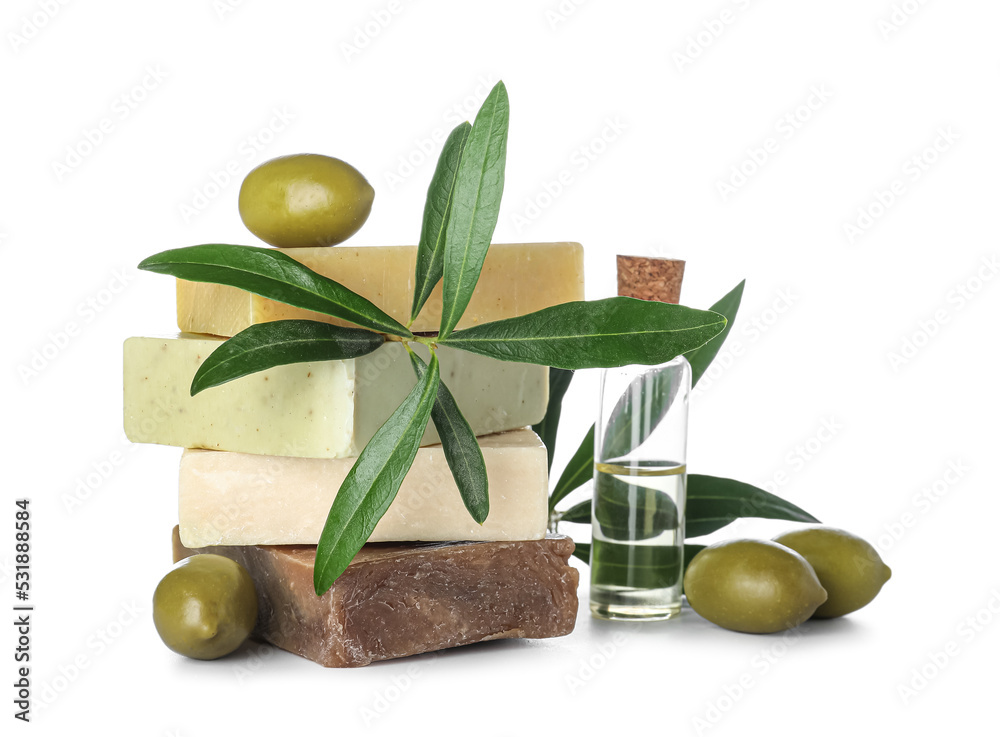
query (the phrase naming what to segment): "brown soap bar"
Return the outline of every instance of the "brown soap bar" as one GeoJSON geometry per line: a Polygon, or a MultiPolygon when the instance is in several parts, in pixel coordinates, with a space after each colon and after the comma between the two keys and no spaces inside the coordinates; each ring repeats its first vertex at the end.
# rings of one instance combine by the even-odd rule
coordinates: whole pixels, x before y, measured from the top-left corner
{"type": "Polygon", "coordinates": [[[509,638],[546,638],[569,634],[575,626],[579,572],[567,563],[575,544],[566,536],[552,536],[536,541],[367,544],[326,594],[317,598],[313,585],[315,546],[218,546],[191,550],[183,547],[174,528],[174,561],[196,553],[216,553],[239,561],[249,572],[257,588],[259,613],[255,636],[328,667],[350,667],[489,640],[509,638]]]}

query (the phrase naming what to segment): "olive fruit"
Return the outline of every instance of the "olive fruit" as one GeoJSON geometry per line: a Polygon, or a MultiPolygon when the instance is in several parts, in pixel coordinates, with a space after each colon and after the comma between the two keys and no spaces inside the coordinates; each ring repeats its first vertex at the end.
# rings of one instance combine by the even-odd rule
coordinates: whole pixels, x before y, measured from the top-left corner
{"type": "Polygon", "coordinates": [[[253,581],[245,568],[234,560],[214,554],[198,554],[180,561],[158,584],[153,597],[153,620],[158,633],[165,644],[173,651],[192,658],[207,660],[219,658],[236,650],[246,639],[254,627],[257,616],[257,598],[253,581]]]}
{"type": "Polygon", "coordinates": [[[375,192],[360,172],[342,160],[317,154],[297,154],[272,159],[253,169],[243,181],[239,195],[239,213],[246,227],[262,240],[272,245],[285,248],[334,245],[345,240],[358,231],[369,216],[375,192]]]}
{"type": "Polygon", "coordinates": [[[719,543],[703,549],[692,560],[684,577],[684,589],[689,605],[704,618],[727,629],[751,633],[772,633],[798,626],[810,617],[827,596],[814,571],[802,556],[785,546],[768,541],[742,539],[719,543]]]}
{"type": "Polygon", "coordinates": [[[796,551],[804,557],[814,569],[821,584],[828,592],[828,600],[818,608],[813,616],[817,618],[828,618],[839,617],[862,608],[874,599],[891,576],[891,570],[882,560],[874,547],[861,538],[842,530],[831,528],[810,528],[790,532],[776,537],[775,541],[796,551]]]}

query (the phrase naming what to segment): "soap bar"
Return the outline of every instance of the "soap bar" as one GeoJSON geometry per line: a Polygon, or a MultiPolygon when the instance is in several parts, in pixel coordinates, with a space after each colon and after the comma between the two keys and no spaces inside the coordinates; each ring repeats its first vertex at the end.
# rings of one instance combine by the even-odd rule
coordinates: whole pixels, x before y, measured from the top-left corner
{"type": "MultiPolygon", "coordinates": [[[[203,450],[185,450],[180,464],[179,515],[181,540],[190,548],[210,545],[317,544],[333,500],[355,459],[296,458],[203,450]]],[[[483,526],[476,523],[466,510],[440,445],[420,448],[391,506],[375,527],[369,542],[476,540],[533,540],[545,537],[548,513],[547,453],[539,437],[529,429],[485,436],[479,439],[489,479],[490,512],[483,526]]]]}
{"type": "MultiPolygon", "coordinates": [[[[372,353],[356,359],[291,364],[253,374],[190,397],[191,380],[204,359],[224,341],[220,338],[185,334],[172,338],[130,338],[124,344],[124,427],[129,441],[270,455],[321,458],[355,457],[415,385],[416,379],[405,349],[399,342],[388,343],[372,353]]],[[[443,347],[437,350],[441,375],[477,436],[537,424],[545,414],[548,397],[548,368],[502,361],[443,347]]],[[[429,422],[421,444],[428,445],[440,442],[433,423],[429,422]]],[[[427,358],[426,348],[419,346],[414,349],[427,358]]]]}
{"type": "Polygon", "coordinates": [[[259,618],[253,635],[328,667],[351,667],[488,640],[511,638],[548,638],[569,634],[575,626],[579,572],[567,563],[575,545],[566,536],[551,536],[539,541],[450,543],[367,544],[324,596],[316,596],[313,585],[315,546],[226,546],[186,549],[174,528],[174,561],[195,553],[214,553],[234,559],[245,567],[256,584],[259,618]]]}
{"type": "MultiPolygon", "coordinates": [[[[543,243],[539,244],[493,244],[489,249],[479,281],[457,329],[525,314],[558,304],[584,299],[583,250],[579,243],[543,243]]],[[[416,246],[356,247],[342,246],[286,249],[285,253],[317,272],[335,280],[371,301],[404,325],[408,323],[413,300],[416,246]]],[[[177,280],[177,309],[179,330],[186,332],[203,333],[229,337],[255,323],[285,319],[313,319],[340,325],[350,324],[335,318],[282,304],[232,287],[177,280]]],[[[415,332],[435,332],[439,329],[442,304],[442,287],[439,282],[411,328],[415,332]]]]}

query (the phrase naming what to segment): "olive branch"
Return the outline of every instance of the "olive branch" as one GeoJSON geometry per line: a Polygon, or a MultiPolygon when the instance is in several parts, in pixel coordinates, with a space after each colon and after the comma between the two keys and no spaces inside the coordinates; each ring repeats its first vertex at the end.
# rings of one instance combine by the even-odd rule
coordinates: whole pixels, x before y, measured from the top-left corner
{"type": "Polygon", "coordinates": [[[475,289],[497,223],[504,183],[509,112],[506,88],[500,81],[483,103],[473,124],[461,123],[448,137],[429,186],[417,256],[411,326],[437,282],[443,282],[443,307],[438,333],[418,336],[371,302],[342,285],[303,266],[280,250],[215,243],[169,250],[143,260],[138,268],[187,280],[228,285],[283,303],[342,319],[359,327],[341,327],[310,320],[285,320],[253,325],[227,340],[206,359],[192,380],[191,395],[259,371],[296,362],[351,359],[371,353],[390,340],[404,343],[417,378],[415,386],[361,452],[336,495],[317,546],[314,584],[317,595],[326,592],[360,550],[393,500],[417,452],[428,421],[433,421],[463,502],[473,519],[482,525],[489,513],[488,479],[477,439],[440,375],[436,347],[447,346],[501,360],[538,364],[567,370],[635,364],[655,365],[698,349],[723,331],[727,318],[713,311],[621,297],[589,302],[569,302],[513,318],[456,329],[475,289]],[[429,362],[411,350],[414,343],[429,348],[429,362]]]}

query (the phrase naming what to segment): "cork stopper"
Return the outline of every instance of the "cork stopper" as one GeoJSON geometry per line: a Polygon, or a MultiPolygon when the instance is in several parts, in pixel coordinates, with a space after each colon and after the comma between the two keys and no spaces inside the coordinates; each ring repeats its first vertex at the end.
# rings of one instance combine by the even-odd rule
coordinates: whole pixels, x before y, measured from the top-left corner
{"type": "Polygon", "coordinates": [[[685,262],[681,260],[646,257],[617,255],[618,295],[647,300],[665,302],[679,304],[685,262]]]}

